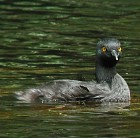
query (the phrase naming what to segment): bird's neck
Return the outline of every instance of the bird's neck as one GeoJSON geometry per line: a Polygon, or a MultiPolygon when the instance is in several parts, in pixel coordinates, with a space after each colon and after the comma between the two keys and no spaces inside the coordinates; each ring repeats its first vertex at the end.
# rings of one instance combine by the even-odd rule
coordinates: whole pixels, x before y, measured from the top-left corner
{"type": "Polygon", "coordinates": [[[98,83],[103,83],[104,82],[108,83],[108,84],[110,87],[110,89],[112,85],[112,81],[114,77],[116,74],[116,67],[115,66],[113,67],[106,67],[102,65],[97,61],[96,64],[96,72],[95,70],[96,74],[96,79],[98,83]]]}

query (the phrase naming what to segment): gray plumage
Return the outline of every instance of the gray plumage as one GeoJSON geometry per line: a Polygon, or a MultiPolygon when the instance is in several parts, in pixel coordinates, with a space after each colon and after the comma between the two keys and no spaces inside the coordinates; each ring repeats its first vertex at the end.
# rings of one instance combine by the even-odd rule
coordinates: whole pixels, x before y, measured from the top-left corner
{"type": "Polygon", "coordinates": [[[88,82],[84,81],[70,80],[55,80],[51,82],[49,82],[39,87],[28,89],[24,91],[22,91],[16,92],[16,98],[23,101],[28,103],[33,102],[39,101],[47,103],[61,102],[82,101],[89,101],[110,102],[126,102],[130,100],[130,91],[128,86],[125,80],[117,73],[116,72],[116,65],[120,58],[121,54],[120,46],[120,42],[116,39],[111,38],[109,39],[104,39],[99,41],[97,45],[96,52],[96,78],[97,82],[93,81],[88,82]],[[104,47],[104,52],[103,50],[104,47]]]}

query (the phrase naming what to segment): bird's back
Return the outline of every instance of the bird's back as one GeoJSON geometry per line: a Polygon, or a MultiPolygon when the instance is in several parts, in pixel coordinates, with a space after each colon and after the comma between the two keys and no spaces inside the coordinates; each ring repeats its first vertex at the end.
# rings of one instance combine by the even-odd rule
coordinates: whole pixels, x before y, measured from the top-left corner
{"type": "Polygon", "coordinates": [[[87,82],[83,81],[71,80],[54,80],[54,81],[46,83],[39,87],[28,89],[24,91],[22,91],[16,92],[16,95],[17,99],[18,99],[25,102],[34,102],[38,101],[45,102],[67,102],[74,101],[91,100],[95,100],[101,99],[105,97],[105,95],[109,94],[110,92],[109,88],[106,83],[104,84],[97,84],[97,83],[93,81],[87,82]]]}

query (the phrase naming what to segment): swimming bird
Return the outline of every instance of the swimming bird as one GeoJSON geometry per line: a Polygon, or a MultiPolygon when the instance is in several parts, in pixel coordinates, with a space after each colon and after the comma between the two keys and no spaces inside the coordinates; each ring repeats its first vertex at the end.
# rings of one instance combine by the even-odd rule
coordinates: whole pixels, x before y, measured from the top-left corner
{"type": "Polygon", "coordinates": [[[130,91],[128,86],[126,82],[116,71],[116,65],[120,59],[120,58],[122,54],[122,48],[119,40],[118,40],[114,38],[104,38],[106,39],[102,39],[97,43],[96,50],[96,67],[95,71],[96,81],[86,81],[70,80],[66,79],[62,80],[56,80],[49,82],[46,83],[38,87],[34,88],[30,88],[23,91],[19,91],[15,93],[18,100],[29,103],[37,102],[39,101],[43,103],[56,103],[63,102],[80,101],[111,102],[126,102],[130,100],[130,91]]]}

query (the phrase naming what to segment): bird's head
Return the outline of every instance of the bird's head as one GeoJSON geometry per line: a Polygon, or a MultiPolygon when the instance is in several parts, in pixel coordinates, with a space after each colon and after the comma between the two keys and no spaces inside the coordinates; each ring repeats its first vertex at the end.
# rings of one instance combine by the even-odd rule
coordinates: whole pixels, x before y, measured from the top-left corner
{"type": "Polygon", "coordinates": [[[96,54],[97,60],[98,63],[99,61],[102,66],[110,68],[110,67],[114,67],[117,63],[119,60],[122,53],[122,50],[119,40],[112,38],[108,38],[100,40],[97,44],[96,54]]]}

